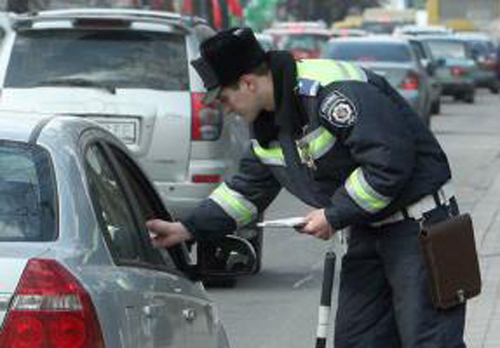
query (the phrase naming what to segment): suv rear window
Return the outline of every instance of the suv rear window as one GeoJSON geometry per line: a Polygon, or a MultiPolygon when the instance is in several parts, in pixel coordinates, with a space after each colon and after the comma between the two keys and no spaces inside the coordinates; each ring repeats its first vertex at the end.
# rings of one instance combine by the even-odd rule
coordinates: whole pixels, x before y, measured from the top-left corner
{"type": "Polygon", "coordinates": [[[328,40],[329,38],[325,36],[310,34],[302,34],[298,35],[289,35],[283,39],[283,49],[288,50],[300,49],[307,50],[320,50],[328,40]]]}
{"type": "Polygon", "coordinates": [[[56,224],[56,214],[55,185],[53,179],[53,173],[48,154],[42,148],[14,142],[0,141],[0,242],[9,241],[48,241],[53,240],[57,237],[56,224]]]}
{"type": "Polygon", "coordinates": [[[5,87],[29,87],[57,85],[72,86],[118,88],[144,88],[171,91],[187,90],[189,86],[185,36],[173,33],[130,30],[53,29],[46,30],[26,30],[18,32],[16,38],[6,76],[5,87]]]}

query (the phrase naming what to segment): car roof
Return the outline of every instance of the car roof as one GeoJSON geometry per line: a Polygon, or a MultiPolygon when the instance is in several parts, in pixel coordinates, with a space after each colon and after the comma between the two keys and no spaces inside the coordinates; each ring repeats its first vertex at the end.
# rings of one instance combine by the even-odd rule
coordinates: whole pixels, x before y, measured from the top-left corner
{"type": "Polygon", "coordinates": [[[438,41],[436,40],[448,41],[463,42],[465,41],[464,38],[461,38],[453,34],[451,35],[427,35],[416,38],[416,39],[426,41],[438,41]]]}
{"type": "Polygon", "coordinates": [[[163,24],[167,24],[184,29],[190,28],[200,24],[208,25],[207,21],[199,17],[193,16],[185,16],[171,12],[135,9],[115,8],[82,8],[78,9],[50,10],[16,15],[12,15],[12,19],[14,26],[23,26],[31,25],[35,23],[46,22],[52,22],[69,19],[116,19],[140,22],[163,24]]]}
{"type": "Polygon", "coordinates": [[[372,35],[374,36],[352,37],[347,37],[333,38],[328,41],[331,43],[342,43],[346,42],[359,43],[379,43],[400,44],[407,45],[409,41],[405,38],[386,35],[372,35]]]}
{"type": "Polygon", "coordinates": [[[493,41],[491,37],[484,33],[472,32],[466,32],[462,33],[456,33],[455,35],[460,38],[468,40],[490,41],[493,41]]]}
{"type": "Polygon", "coordinates": [[[327,28],[303,27],[287,27],[271,28],[264,30],[263,34],[280,35],[315,35],[330,36],[330,32],[327,28]]]}

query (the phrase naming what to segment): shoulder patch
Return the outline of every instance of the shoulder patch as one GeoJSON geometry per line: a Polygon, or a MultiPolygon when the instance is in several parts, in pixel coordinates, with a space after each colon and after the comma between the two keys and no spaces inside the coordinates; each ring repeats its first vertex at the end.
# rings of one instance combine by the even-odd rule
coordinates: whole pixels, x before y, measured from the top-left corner
{"type": "Polygon", "coordinates": [[[339,92],[335,91],[332,92],[324,98],[320,106],[319,111],[320,115],[324,118],[334,126],[342,128],[351,126],[356,122],[357,116],[357,111],[352,101],[348,98],[339,92]]]}

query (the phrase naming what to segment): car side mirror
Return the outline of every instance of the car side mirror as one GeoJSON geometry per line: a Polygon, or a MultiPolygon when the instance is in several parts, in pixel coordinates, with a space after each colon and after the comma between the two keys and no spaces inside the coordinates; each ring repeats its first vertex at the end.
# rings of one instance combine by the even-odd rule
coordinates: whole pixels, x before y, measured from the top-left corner
{"type": "Polygon", "coordinates": [[[227,235],[222,238],[212,242],[198,242],[196,247],[202,249],[197,253],[198,259],[191,272],[195,279],[200,280],[208,278],[221,278],[234,277],[253,274],[257,266],[257,257],[254,247],[246,239],[233,235],[227,235]]]}
{"type": "Polygon", "coordinates": [[[437,63],[434,61],[430,60],[430,62],[429,60],[425,66],[425,70],[427,71],[428,75],[432,76],[434,75],[437,68],[437,63]]]}

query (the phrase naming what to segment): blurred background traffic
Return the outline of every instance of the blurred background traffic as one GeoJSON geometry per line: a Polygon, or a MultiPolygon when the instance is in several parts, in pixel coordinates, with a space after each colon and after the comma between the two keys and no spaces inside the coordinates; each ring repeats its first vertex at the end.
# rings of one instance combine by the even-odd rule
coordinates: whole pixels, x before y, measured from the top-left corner
{"type": "Polygon", "coordinates": [[[0,5],[6,11],[21,13],[33,13],[44,10],[78,8],[131,8],[176,13],[186,17],[202,19],[215,30],[236,26],[251,26],[258,34],[258,38],[266,50],[279,49],[289,50],[297,59],[310,58],[331,58],[356,62],[386,77],[418,112],[426,124],[430,124],[432,115],[440,112],[440,95],[448,95],[461,102],[474,103],[476,88],[486,88],[496,95],[499,91],[500,67],[499,41],[500,37],[500,0],[357,0],[353,1],[325,0],[304,1],[294,0],[1,0],[0,5]]]}
{"type": "MultiPolygon", "coordinates": [[[[199,55],[198,44],[216,31],[235,26],[248,26],[254,29],[265,50],[289,50],[296,59],[323,58],[354,62],[385,77],[419,114],[423,122],[432,129],[433,116],[441,113],[443,97],[447,104],[481,104],[481,93],[497,95],[500,89],[500,0],[352,0],[74,0],[0,0],[0,110],[74,115],[97,122],[121,140],[139,161],[154,182],[166,206],[178,218],[185,217],[227,177],[236,170],[238,161],[249,140],[249,127],[237,117],[224,117],[218,105],[203,105],[204,86],[189,62],[199,55]]],[[[235,233],[248,239],[257,251],[256,273],[260,272],[263,241],[262,228],[251,224],[235,233]]],[[[198,258],[214,264],[212,248],[198,248],[198,258]]]]}
{"type": "MultiPolygon", "coordinates": [[[[236,347],[306,347],[311,337],[311,323],[315,322],[317,293],[310,289],[320,289],[322,256],[327,245],[284,230],[265,233],[254,221],[234,233],[248,241],[256,252],[254,258],[225,246],[199,243],[187,246],[196,263],[196,274],[185,266],[192,259],[165,251],[152,261],[143,255],[153,255],[144,220],[169,213],[175,218],[185,217],[235,170],[250,137],[248,126],[237,117],[224,117],[218,105],[203,105],[204,86],[189,62],[199,55],[199,43],[217,31],[233,26],[252,26],[265,50],[288,49],[296,59],[327,58],[354,62],[383,76],[401,93],[446,147],[455,169],[458,195],[465,211],[472,210],[485,197],[476,220],[488,247],[481,260],[494,276],[485,275],[488,297],[469,314],[471,347],[498,347],[497,275],[497,233],[485,234],[492,218],[497,220],[498,193],[499,173],[498,101],[500,70],[500,0],[348,0],[0,0],[0,119],[5,119],[0,130],[0,167],[3,219],[0,223],[0,267],[11,272],[0,285],[0,321],[7,317],[11,300],[25,266],[33,255],[62,255],[57,260],[82,281],[94,302],[107,346],[119,346],[120,332],[127,332],[128,347],[165,347],[167,341],[178,347],[227,347],[221,329],[214,326],[203,334],[200,327],[210,320],[219,324],[201,290],[193,290],[186,277],[214,285],[234,286],[238,277],[251,274],[256,276],[238,281],[239,292],[214,292],[236,347]],[[17,158],[6,143],[32,140],[31,133],[45,135],[53,162],[57,164],[57,180],[67,184],[49,187],[56,197],[51,221],[60,228],[59,235],[45,225],[31,195],[22,194],[21,187],[38,187],[38,171],[17,158]],[[73,116],[93,132],[99,124],[117,137],[100,130],[91,137],[82,137],[56,123],[45,127],[47,115],[73,116]],[[119,139],[132,157],[118,156],[107,150],[102,165],[110,170],[99,169],[87,143],[118,145],[119,139]],[[152,292],[179,299],[178,281],[190,295],[180,299],[189,306],[178,316],[167,300],[168,310],[163,312],[152,292]],[[146,178],[120,186],[121,174],[131,169],[136,159],[155,186],[148,186],[146,178]],[[100,180],[99,192],[78,191],[75,182],[86,176],[100,180]],[[120,284],[134,305],[130,306],[114,289],[120,284]],[[150,309],[156,308],[161,320],[151,320],[150,309]],[[78,163],[64,168],[68,154],[78,163]],[[102,259],[79,255],[102,252],[102,259]],[[111,291],[114,301],[108,301],[103,291],[111,291]],[[81,267],[90,259],[91,270],[81,267]],[[91,168],[98,176],[82,171],[91,168]],[[82,230],[72,228],[81,221],[82,230]],[[139,279],[133,283],[119,279],[139,279]]],[[[266,213],[269,219],[303,214],[308,209],[284,193],[266,213]]],[[[39,335],[18,334],[4,337],[24,337],[28,343],[16,341],[14,346],[34,347],[39,335]]],[[[73,327],[64,324],[71,337],[79,337],[73,327]]],[[[65,338],[57,330],[40,330],[65,338]]],[[[24,320],[16,328],[28,330],[24,320]]],[[[175,302],[174,309],[185,309],[175,302]]],[[[0,346],[7,346],[0,335],[0,346]]]]}

